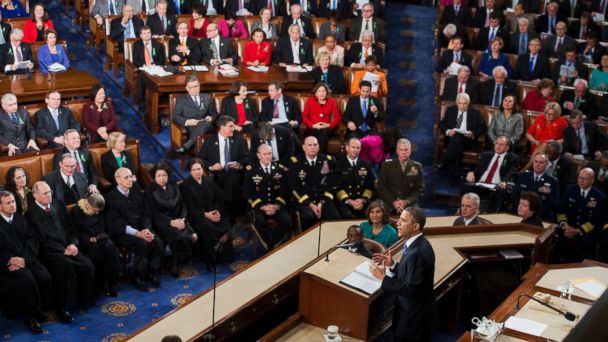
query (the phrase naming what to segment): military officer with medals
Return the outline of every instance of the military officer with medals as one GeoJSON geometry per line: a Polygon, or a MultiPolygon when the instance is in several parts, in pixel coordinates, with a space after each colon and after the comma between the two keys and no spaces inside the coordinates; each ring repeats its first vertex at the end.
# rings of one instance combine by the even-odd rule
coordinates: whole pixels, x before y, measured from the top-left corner
{"type": "Polygon", "coordinates": [[[334,176],[334,166],[332,157],[328,155],[319,154],[319,144],[317,138],[313,136],[306,137],[302,146],[304,152],[296,157],[291,157],[291,163],[288,174],[289,186],[294,201],[295,207],[300,216],[300,222],[302,230],[307,229],[316,223],[320,220],[332,220],[341,218],[334,204],[334,195],[331,188],[334,176]]]}
{"type": "Polygon", "coordinates": [[[342,219],[350,219],[354,217],[361,218],[365,218],[365,210],[368,203],[374,195],[374,185],[375,177],[372,171],[370,163],[359,158],[361,147],[361,142],[355,135],[346,140],[345,146],[346,156],[337,161],[336,166],[336,170],[343,170],[338,183],[336,198],[336,206],[342,219]]]}
{"type": "Polygon", "coordinates": [[[411,160],[411,142],[407,139],[402,138],[397,143],[396,151],[398,158],[394,160],[388,159],[383,163],[378,177],[377,188],[378,196],[385,204],[389,208],[397,213],[401,213],[406,208],[410,206],[415,205],[424,192],[424,183],[421,163],[411,160]]]}
{"type": "Polygon", "coordinates": [[[542,205],[540,212],[541,218],[548,221],[554,222],[557,209],[559,205],[559,185],[558,181],[555,177],[551,176],[545,172],[548,164],[548,156],[543,152],[539,152],[533,157],[532,171],[527,171],[519,176],[512,193],[513,205],[515,211],[517,211],[518,204],[522,192],[528,191],[537,193],[541,199],[542,205]]]}
{"type": "Polygon", "coordinates": [[[558,252],[559,262],[580,262],[591,252],[604,225],[606,205],[605,200],[605,195],[599,190],[593,186],[595,178],[594,171],[590,168],[584,168],[578,172],[577,184],[567,186],[564,194],[561,198],[557,219],[559,223],[558,233],[560,234],[560,238],[558,242],[558,252]]]}
{"type": "Polygon", "coordinates": [[[257,151],[258,163],[255,162],[245,167],[244,189],[250,205],[255,215],[255,219],[254,223],[268,249],[271,250],[287,238],[288,229],[291,227],[292,223],[287,207],[289,194],[288,190],[286,168],[281,164],[277,162],[272,162],[272,149],[269,145],[263,144],[258,146],[257,151]],[[267,223],[269,219],[273,219],[277,225],[272,227],[267,223]]]}

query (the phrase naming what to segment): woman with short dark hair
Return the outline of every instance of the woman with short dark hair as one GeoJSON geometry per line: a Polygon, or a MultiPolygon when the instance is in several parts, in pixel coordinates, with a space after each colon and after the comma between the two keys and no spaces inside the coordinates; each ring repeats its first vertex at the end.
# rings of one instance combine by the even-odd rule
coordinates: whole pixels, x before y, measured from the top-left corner
{"type": "Polygon", "coordinates": [[[110,133],[116,129],[117,120],[113,105],[106,97],[106,89],[100,82],[91,87],[89,102],[83,106],[83,121],[85,129],[90,133],[90,143],[93,143],[107,141],[110,133]]]}
{"type": "Polygon", "coordinates": [[[338,126],[341,121],[341,116],[335,99],[330,97],[331,92],[328,86],[323,83],[317,83],[312,90],[312,95],[306,101],[304,109],[302,113],[302,120],[308,129],[310,134],[315,136],[318,140],[321,153],[326,153],[329,140],[333,130],[338,126]]]}
{"type": "Polygon", "coordinates": [[[381,200],[375,200],[369,204],[366,213],[368,220],[359,224],[365,238],[376,241],[380,243],[387,248],[388,248],[398,241],[398,237],[396,229],[389,224],[389,213],[381,200]]]}
{"type": "Polygon", "coordinates": [[[222,99],[220,110],[220,116],[226,115],[235,119],[235,130],[239,132],[251,133],[258,120],[259,115],[257,106],[254,100],[248,96],[248,83],[241,81],[236,81],[230,86],[229,95],[222,99]]]}

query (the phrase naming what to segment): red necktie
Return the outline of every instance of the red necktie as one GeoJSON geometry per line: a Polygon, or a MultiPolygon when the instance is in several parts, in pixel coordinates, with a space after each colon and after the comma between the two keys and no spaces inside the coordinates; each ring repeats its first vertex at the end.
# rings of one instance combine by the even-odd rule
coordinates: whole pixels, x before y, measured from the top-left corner
{"type": "Polygon", "coordinates": [[[48,205],[45,209],[45,210],[49,215],[51,212],[50,205],[49,207],[48,205]]]}
{"type": "Polygon", "coordinates": [[[458,94],[463,93],[463,85],[464,84],[460,83],[458,93],[460,93],[458,94]]]}
{"type": "Polygon", "coordinates": [[[586,27],[583,27],[582,30],[581,35],[581,39],[587,40],[586,39],[586,32],[587,34],[586,30],[587,31],[586,27]]]}
{"type": "Polygon", "coordinates": [[[499,156],[496,156],[495,160],[489,171],[484,183],[491,184],[492,184],[492,180],[496,171],[498,168],[499,158],[500,160],[499,156]]]}
{"type": "Polygon", "coordinates": [[[275,100],[274,103],[273,114],[273,118],[279,118],[280,113],[279,111],[278,104],[278,100],[275,100]]]}

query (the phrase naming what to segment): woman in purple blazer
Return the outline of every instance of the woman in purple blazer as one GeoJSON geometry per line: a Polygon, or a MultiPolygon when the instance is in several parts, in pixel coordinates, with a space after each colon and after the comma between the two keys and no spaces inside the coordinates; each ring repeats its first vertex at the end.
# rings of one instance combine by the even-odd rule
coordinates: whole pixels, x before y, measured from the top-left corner
{"type": "Polygon", "coordinates": [[[66,52],[62,45],[56,44],[57,40],[57,33],[53,30],[49,29],[45,31],[44,37],[46,44],[39,47],[37,54],[38,54],[38,58],[39,70],[43,73],[49,73],[48,67],[54,63],[58,63],[64,66],[67,71],[70,67],[70,63],[66,52]]]}

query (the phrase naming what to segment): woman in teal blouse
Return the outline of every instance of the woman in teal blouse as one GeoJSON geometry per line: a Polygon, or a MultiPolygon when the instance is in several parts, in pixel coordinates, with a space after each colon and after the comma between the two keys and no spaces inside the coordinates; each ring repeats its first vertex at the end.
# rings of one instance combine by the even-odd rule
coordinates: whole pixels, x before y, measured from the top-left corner
{"type": "Polygon", "coordinates": [[[600,66],[592,71],[590,80],[589,85],[590,89],[598,90],[603,91],[608,91],[608,51],[602,55],[601,60],[600,66]]]}
{"type": "Polygon", "coordinates": [[[388,225],[389,214],[382,201],[376,200],[369,205],[366,212],[369,221],[359,224],[365,238],[376,241],[388,248],[398,241],[398,237],[396,229],[389,224],[388,225]]]}

